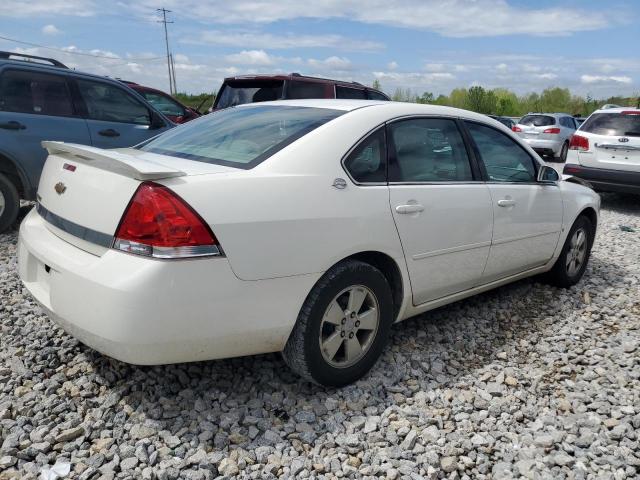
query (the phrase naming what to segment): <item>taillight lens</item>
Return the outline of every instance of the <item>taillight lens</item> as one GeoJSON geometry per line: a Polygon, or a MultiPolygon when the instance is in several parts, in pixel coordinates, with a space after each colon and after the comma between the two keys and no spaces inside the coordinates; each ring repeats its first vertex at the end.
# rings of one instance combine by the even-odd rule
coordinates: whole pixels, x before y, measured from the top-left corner
{"type": "Polygon", "coordinates": [[[621,114],[624,115],[640,115],[640,110],[630,110],[626,111],[622,111],[621,114]]]}
{"type": "Polygon", "coordinates": [[[521,128],[516,125],[517,126],[513,126],[512,129],[513,132],[521,132],[522,130],[521,128]]]}
{"type": "Polygon", "coordinates": [[[221,251],[217,239],[202,218],[181,198],[167,187],[151,182],[144,182],[138,187],[123,216],[116,232],[113,248],[130,253],[158,258],[172,259],[216,255],[220,255],[221,251]]]}
{"type": "Polygon", "coordinates": [[[573,150],[584,151],[589,151],[589,142],[588,138],[575,134],[571,138],[570,142],[569,149],[573,150]]]}
{"type": "Polygon", "coordinates": [[[549,128],[544,130],[543,133],[548,134],[559,134],[560,132],[560,128],[555,127],[553,128],[549,128]]]}

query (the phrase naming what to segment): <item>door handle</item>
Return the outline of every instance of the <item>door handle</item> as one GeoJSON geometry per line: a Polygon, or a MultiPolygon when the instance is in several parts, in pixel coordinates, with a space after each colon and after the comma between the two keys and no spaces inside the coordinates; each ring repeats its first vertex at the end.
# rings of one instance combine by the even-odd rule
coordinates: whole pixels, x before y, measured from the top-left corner
{"type": "Polygon", "coordinates": [[[405,214],[416,213],[424,211],[424,206],[419,204],[409,204],[405,205],[399,205],[395,207],[396,212],[399,214],[405,214]]]}
{"type": "Polygon", "coordinates": [[[120,133],[119,132],[111,128],[109,129],[102,130],[98,132],[101,136],[112,137],[116,137],[120,136],[120,133]]]}
{"type": "Polygon", "coordinates": [[[503,207],[509,207],[514,206],[516,205],[516,201],[511,199],[502,199],[497,202],[498,206],[503,207]]]}
{"type": "Polygon", "coordinates": [[[16,121],[10,121],[6,122],[0,123],[0,128],[10,130],[21,130],[26,129],[26,126],[16,121]]]}

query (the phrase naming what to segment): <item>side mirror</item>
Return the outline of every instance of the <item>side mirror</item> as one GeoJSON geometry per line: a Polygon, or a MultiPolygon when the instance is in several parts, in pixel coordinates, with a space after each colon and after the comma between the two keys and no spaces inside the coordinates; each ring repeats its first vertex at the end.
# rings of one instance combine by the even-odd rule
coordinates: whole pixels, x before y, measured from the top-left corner
{"type": "Polygon", "coordinates": [[[156,129],[162,128],[166,125],[164,121],[160,115],[156,112],[152,110],[150,112],[150,124],[149,128],[153,130],[156,129]]]}
{"type": "Polygon", "coordinates": [[[555,183],[560,179],[559,175],[555,169],[549,166],[545,165],[539,169],[537,177],[537,182],[542,183],[555,183]]]}

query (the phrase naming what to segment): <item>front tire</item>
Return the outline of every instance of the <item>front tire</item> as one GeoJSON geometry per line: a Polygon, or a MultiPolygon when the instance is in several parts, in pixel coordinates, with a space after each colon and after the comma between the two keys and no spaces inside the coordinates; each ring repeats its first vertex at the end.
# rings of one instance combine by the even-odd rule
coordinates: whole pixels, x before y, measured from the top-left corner
{"type": "Polygon", "coordinates": [[[321,385],[338,387],[354,382],[366,374],[379,358],[386,344],[393,319],[393,303],[391,289],[385,277],[377,268],[361,261],[349,260],[335,266],[325,273],[306,298],[293,330],[282,353],[285,361],[291,369],[307,380],[321,385]]]}
{"type": "Polygon", "coordinates": [[[0,173],[0,233],[2,233],[11,227],[17,219],[20,207],[20,199],[18,191],[14,184],[4,175],[0,173]]]}
{"type": "Polygon", "coordinates": [[[581,215],[574,223],[568,235],[560,255],[553,267],[546,275],[546,280],[551,284],[563,288],[567,288],[576,284],[582,277],[586,269],[594,239],[595,229],[591,221],[586,216],[581,215]]]}

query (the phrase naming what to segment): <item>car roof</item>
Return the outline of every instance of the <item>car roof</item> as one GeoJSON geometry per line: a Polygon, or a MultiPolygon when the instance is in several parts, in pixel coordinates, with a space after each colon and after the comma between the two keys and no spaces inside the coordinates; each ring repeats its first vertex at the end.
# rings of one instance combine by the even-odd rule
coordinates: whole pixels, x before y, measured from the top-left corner
{"type": "Polygon", "coordinates": [[[57,74],[70,75],[75,75],[100,80],[106,80],[108,81],[126,85],[126,83],[124,83],[119,80],[100,75],[92,74],[76,70],[71,68],[67,68],[53,65],[48,65],[40,63],[27,61],[23,60],[19,60],[0,58],[0,66],[9,65],[32,70],[39,70],[57,74]]]}
{"type": "Polygon", "coordinates": [[[567,116],[571,117],[573,116],[567,113],[556,112],[552,113],[536,112],[530,112],[528,113],[521,118],[524,118],[525,116],[534,115],[542,115],[556,117],[560,117],[567,116]]]}
{"type": "Polygon", "coordinates": [[[631,111],[640,113],[640,109],[639,109],[635,107],[617,107],[615,108],[610,108],[602,109],[602,108],[595,111],[592,113],[618,113],[627,112],[631,111]]]}

